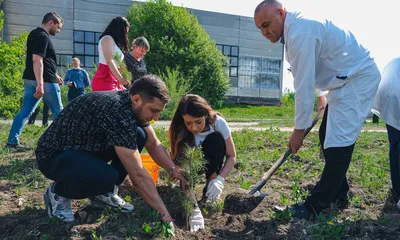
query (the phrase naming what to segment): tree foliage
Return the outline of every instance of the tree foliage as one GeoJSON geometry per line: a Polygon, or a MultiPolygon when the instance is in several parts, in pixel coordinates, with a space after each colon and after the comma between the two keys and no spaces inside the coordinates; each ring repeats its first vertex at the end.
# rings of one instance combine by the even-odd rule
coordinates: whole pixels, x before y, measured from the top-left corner
{"type": "MultiPolygon", "coordinates": [[[[25,52],[28,33],[23,33],[11,39],[13,40],[9,44],[0,39],[0,116],[9,118],[16,114],[20,107],[21,98],[23,93],[23,86],[22,73],[24,69],[25,63],[26,52],[25,52]]],[[[0,11],[0,31],[3,27],[4,17],[4,13],[0,11]]]]}
{"type": "Polygon", "coordinates": [[[209,36],[202,26],[198,23],[197,18],[186,9],[179,7],[175,7],[170,3],[165,0],[151,0],[142,4],[133,4],[128,10],[127,17],[131,25],[129,35],[132,40],[139,36],[144,36],[149,40],[151,47],[151,51],[146,55],[146,59],[149,72],[156,74],[167,74],[167,69],[179,69],[192,92],[200,95],[209,101],[209,103],[215,106],[220,104],[229,86],[229,77],[224,69],[227,64],[227,59],[216,47],[215,41],[211,40],[209,36]]]}

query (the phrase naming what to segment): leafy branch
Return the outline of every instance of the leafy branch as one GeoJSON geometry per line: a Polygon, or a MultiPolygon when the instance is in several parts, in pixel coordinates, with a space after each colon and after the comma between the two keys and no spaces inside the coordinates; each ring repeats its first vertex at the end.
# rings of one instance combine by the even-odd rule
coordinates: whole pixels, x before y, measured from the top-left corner
{"type": "Polygon", "coordinates": [[[121,73],[122,76],[129,81],[131,81],[132,77],[132,75],[130,71],[127,68],[125,64],[122,59],[122,56],[117,52],[115,52],[114,56],[113,54],[113,59],[116,61],[119,66],[121,73]]]}

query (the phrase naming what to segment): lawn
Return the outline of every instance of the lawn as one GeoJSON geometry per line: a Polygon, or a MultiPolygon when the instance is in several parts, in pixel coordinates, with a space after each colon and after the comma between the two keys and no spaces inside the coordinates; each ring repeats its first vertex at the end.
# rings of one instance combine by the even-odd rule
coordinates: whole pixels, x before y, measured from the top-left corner
{"type": "MultiPolygon", "coordinates": [[[[308,135],[299,154],[290,157],[261,191],[269,195],[265,198],[251,201],[252,206],[242,206],[239,200],[245,200],[246,196],[240,196],[238,188],[250,189],[279,157],[286,149],[287,140],[290,133],[272,129],[263,131],[242,130],[233,133],[239,163],[226,180],[225,189],[221,200],[211,205],[200,204],[205,219],[206,229],[196,233],[191,233],[187,230],[180,203],[178,186],[168,181],[165,172],[161,172],[157,188],[175,220],[176,226],[175,239],[375,239],[400,239],[400,212],[391,200],[389,190],[391,185],[389,173],[387,133],[363,132],[357,142],[348,176],[351,187],[349,208],[341,210],[334,205],[324,213],[309,221],[293,219],[289,211],[278,214],[271,211],[273,205],[285,206],[302,201],[318,179],[324,164],[320,151],[317,133],[313,132],[308,135]]],[[[50,182],[36,168],[34,152],[20,153],[10,153],[0,148],[0,239],[148,239],[165,237],[160,226],[157,222],[157,215],[138,196],[126,180],[121,189],[121,195],[135,206],[135,214],[126,214],[111,210],[97,211],[86,208],[87,200],[73,201],[73,207],[76,219],[76,223],[66,224],[49,219],[44,209],[43,192],[50,182]]],[[[21,137],[22,141],[33,146],[44,129],[36,126],[27,126],[21,137]]],[[[4,146],[10,125],[0,125],[0,144],[4,146]]],[[[166,143],[166,129],[156,129],[161,142],[166,143]]],[[[201,199],[202,183],[196,187],[197,198],[201,199]]]]}
{"type": "Polygon", "coordinates": [[[257,106],[242,104],[225,104],[219,109],[217,109],[223,116],[231,121],[264,121],[272,119],[283,119],[292,120],[294,117],[294,111],[293,107],[279,106],[257,106]]]}

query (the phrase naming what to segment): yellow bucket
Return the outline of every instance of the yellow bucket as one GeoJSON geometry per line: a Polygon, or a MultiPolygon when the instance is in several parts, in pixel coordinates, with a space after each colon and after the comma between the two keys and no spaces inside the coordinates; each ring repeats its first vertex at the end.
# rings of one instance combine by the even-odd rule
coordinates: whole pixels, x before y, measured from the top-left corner
{"type": "Polygon", "coordinates": [[[159,165],[156,164],[149,154],[141,154],[142,162],[143,166],[147,171],[152,178],[155,186],[157,184],[159,171],[159,165]]]}

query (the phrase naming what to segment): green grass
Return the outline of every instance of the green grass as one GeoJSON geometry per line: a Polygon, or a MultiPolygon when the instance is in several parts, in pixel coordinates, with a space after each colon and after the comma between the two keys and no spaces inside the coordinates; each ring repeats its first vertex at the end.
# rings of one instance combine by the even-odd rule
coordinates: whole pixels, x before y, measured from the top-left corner
{"type": "MultiPolygon", "coordinates": [[[[389,171],[388,142],[386,133],[363,132],[358,139],[348,173],[352,194],[350,202],[351,213],[342,213],[334,214],[329,212],[321,215],[314,221],[306,221],[300,231],[304,231],[308,239],[363,239],[364,225],[379,227],[379,231],[384,232],[388,230],[397,233],[400,217],[393,212],[386,213],[380,211],[388,196],[388,191],[391,185],[389,171]],[[360,233],[353,229],[360,229],[360,233]]],[[[232,133],[236,148],[239,169],[231,172],[226,183],[227,189],[241,188],[250,189],[252,184],[256,183],[260,178],[286,150],[290,132],[284,132],[274,129],[262,131],[244,130],[232,133]]],[[[320,158],[320,147],[317,132],[311,132],[304,141],[304,145],[296,156],[292,156],[286,161],[262,190],[271,195],[268,201],[275,204],[286,206],[303,201],[307,194],[307,186],[316,184],[324,166],[324,160],[320,158]]],[[[123,197],[133,203],[135,207],[135,216],[123,214],[117,211],[106,210],[96,215],[90,230],[83,230],[88,238],[99,239],[106,234],[112,234],[124,238],[143,238],[162,237],[166,235],[166,226],[154,224],[154,214],[138,195],[125,193],[123,197]]],[[[31,210],[43,211],[44,207],[42,200],[34,201],[29,200],[29,195],[34,192],[42,193],[49,182],[37,169],[33,150],[24,154],[12,154],[0,147],[0,181],[7,181],[9,187],[16,197],[23,197],[28,200],[26,204],[31,210]]],[[[63,225],[42,219],[39,224],[32,224],[17,234],[9,237],[20,238],[35,233],[37,239],[59,239],[63,236],[54,236],[51,230],[63,225]]],[[[34,146],[45,129],[35,126],[26,126],[21,136],[21,140],[29,145],[34,146]]],[[[265,217],[277,222],[276,224],[284,224],[291,221],[291,213],[286,211],[280,214],[269,213],[269,209],[265,209],[265,217]]],[[[5,145],[10,125],[0,125],[0,144],[5,145]]],[[[166,129],[156,129],[157,136],[168,147],[166,129]]],[[[217,202],[210,211],[221,212],[223,208],[223,202],[217,202]]],[[[4,215],[0,215],[0,219],[14,217],[19,213],[9,213],[4,215]]],[[[4,200],[0,200],[0,207],[12,204],[4,200]]],[[[30,210],[22,212],[20,217],[32,214],[30,210]]],[[[64,238],[72,234],[66,229],[64,238]]],[[[78,207],[83,208],[85,203],[78,202],[78,207]]],[[[167,185],[160,177],[160,184],[167,185]]],[[[204,185],[198,184],[199,192],[204,185]]],[[[47,216],[42,212],[42,218],[47,216]]],[[[211,223],[208,228],[213,228],[211,223]]],[[[174,194],[168,195],[172,198],[174,194]]]]}
{"type": "Polygon", "coordinates": [[[293,107],[265,106],[239,105],[241,104],[225,104],[220,108],[215,110],[220,112],[225,118],[231,121],[262,121],[265,119],[294,119],[294,111],[293,107]]]}

